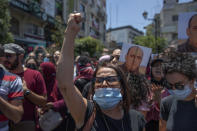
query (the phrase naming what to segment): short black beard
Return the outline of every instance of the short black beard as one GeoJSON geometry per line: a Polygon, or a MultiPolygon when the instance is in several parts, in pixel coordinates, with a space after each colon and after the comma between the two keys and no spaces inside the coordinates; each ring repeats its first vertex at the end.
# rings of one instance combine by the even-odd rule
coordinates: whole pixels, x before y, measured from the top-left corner
{"type": "Polygon", "coordinates": [[[17,57],[13,64],[12,63],[10,68],[8,68],[8,70],[12,70],[11,71],[16,69],[17,68],[19,64],[19,60],[18,55],[17,57]]]}

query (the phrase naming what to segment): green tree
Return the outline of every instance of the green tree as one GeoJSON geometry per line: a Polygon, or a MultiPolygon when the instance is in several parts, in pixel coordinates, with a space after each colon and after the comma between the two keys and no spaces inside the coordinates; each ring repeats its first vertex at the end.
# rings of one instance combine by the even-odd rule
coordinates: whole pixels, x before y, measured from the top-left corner
{"type": "Polygon", "coordinates": [[[74,10],[74,0],[68,0],[68,10],[66,10],[70,13],[69,14],[73,12],[74,10]]]}
{"type": "Polygon", "coordinates": [[[154,28],[152,28],[156,25],[152,24],[148,24],[150,25],[146,26],[146,35],[154,35],[154,28]]]}
{"type": "Polygon", "coordinates": [[[51,36],[52,42],[56,43],[57,48],[58,47],[61,47],[63,42],[64,36],[65,26],[63,24],[62,18],[60,16],[56,16],[55,27],[55,28],[51,36]]]}
{"type": "Polygon", "coordinates": [[[154,33],[154,24],[151,24],[147,26],[146,29],[146,35],[144,36],[138,36],[134,38],[134,42],[135,44],[147,47],[152,48],[152,52],[155,53],[161,53],[166,46],[167,46],[167,44],[164,38],[161,37],[157,37],[157,41],[155,38],[154,33]]]}
{"type": "Polygon", "coordinates": [[[98,57],[100,56],[102,52],[104,47],[100,40],[95,39],[91,37],[83,37],[85,38],[77,39],[75,42],[75,56],[80,55],[84,52],[88,52],[90,55],[90,57],[98,57]]]}
{"type": "Polygon", "coordinates": [[[0,0],[0,44],[3,44],[15,41],[13,39],[13,37],[9,30],[10,28],[10,20],[11,18],[9,12],[9,4],[8,0],[0,0]]]}
{"type": "Polygon", "coordinates": [[[167,45],[165,39],[160,37],[159,36],[156,41],[155,38],[153,35],[148,35],[146,36],[138,36],[134,38],[134,42],[135,44],[147,47],[152,48],[152,52],[155,53],[161,53],[166,46],[167,45]]]}

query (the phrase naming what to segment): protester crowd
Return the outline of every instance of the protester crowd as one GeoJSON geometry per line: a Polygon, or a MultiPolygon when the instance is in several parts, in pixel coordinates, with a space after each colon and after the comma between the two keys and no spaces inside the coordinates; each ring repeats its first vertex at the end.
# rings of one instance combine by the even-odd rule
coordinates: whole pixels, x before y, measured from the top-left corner
{"type": "Polygon", "coordinates": [[[197,131],[197,101],[196,70],[197,66],[195,62],[196,58],[189,51],[197,46],[197,38],[193,33],[196,33],[197,15],[193,16],[190,20],[188,31],[189,39],[184,45],[177,48],[170,47],[155,58],[150,58],[146,73],[142,74],[139,70],[140,64],[144,55],[146,55],[137,45],[130,48],[125,56],[125,63],[120,63],[119,58],[121,53],[121,49],[116,49],[110,54],[102,56],[95,62],[86,52],[80,56],[74,57],[74,41],[76,36],[80,29],[80,25],[81,17],[79,13],[70,15],[65,33],[65,36],[61,51],[57,50],[52,54],[48,53],[44,47],[36,47],[34,51],[30,53],[25,57],[25,50],[19,45],[11,43],[0,45],[0,131],[72,131],[77,130],[90,131],[197,131]],[[38,52],[38,48],[42,48],[43,52],[38,52]]]}

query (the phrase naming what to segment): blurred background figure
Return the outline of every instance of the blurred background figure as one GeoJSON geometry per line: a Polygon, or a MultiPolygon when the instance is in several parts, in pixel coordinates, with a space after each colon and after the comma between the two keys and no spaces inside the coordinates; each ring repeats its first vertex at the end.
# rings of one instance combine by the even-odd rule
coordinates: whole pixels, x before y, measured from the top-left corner
{"type": "Polygon", "coordinates": [[[56,66],[59,59],[60,55],[60,51],[58,50],[56,51],[55,51],[53,55],[54,63],[56,66]]]}
{"type": "Polygon", "coordinates": [[[85,56],[80,56],[78,60],[77,61],[76,65],[77,69],[77,73],[76,77],[74,81],[75,86],[79,88],[78,89],[82,92],[83,89],[86,84],[92,80],[94,71],[92,67],[91,60],[90,61],[89,57],[85,56]]]}
{"type": "Polygon", "coordinates": [[[164,78],[162,67],[162,64],[163,60],[161,59],[156,59],[152,61],[151,66],[151,83],[158,85],[159,85],[163,86],[164,78]]]}
{"type": "Polygon", "coordinates": [[[109,55],[103,55],[105,56],[101,56],[99,59],[99,63],[109,62],[108,63],[110,62],[112,57],[109,55]]]}
{"type": "Polygon", "coordinates": [[[27,57],[25,61],[25,67],[28,68],[35,70],[38,70],[38,64],[37,60],[33,57],[34,58],[31,57],[27,57]]]}
{"type": "Polygon", "coordinates": [[[30,52],[28,55],[29,58],[36,58],[36,54],[34,52],[30,52]]]}
{"type": "Polygon", "coordinates": [[[50,53],[47,53],[45,56],[44,60],[42,61],[47,62],[52,62],[52,57],[50,53]]]}
{"type": "Polygon", "coordinates": [[[120,49],[115,49],[112,54],[112,56],[111,54],[112,58],[111,63],[114,64],[118,64],[121,51],[120,49]]]}
{"type": "Polygon", "coordinates": [[[44,60],[44,54],[42,53],[38,53],[37,58],[38,64],[40,65],[44,60]]]}
{"type": "Polygon", "coordinates": [[[56,78],[56,71],[55,66],[53,63],[49,62],[43,62],[40,66],[40,71],[42,74],[46,84],[47,96],[47,103],[42,109],[42,113],[44,113],[51,109],[55,111],[60,113],[63,119],[63,120],[60,125],[56,127],[53,131],[67,131],[74,130],[75,126],[74,122],[67,109],[66,105],[60,92],[58,88],[58,84],[56,78]]]}
{"type": "Polygon", "coordinates": [[[135,75],[131,73],[130,72],[127,79],[128,81],[130,94],[131,96],[131,104],[132,108],[137,110],[143,113],[146,118],[146,116],[147,112],[151,109],[149,109],[150,107],[151,95],[151,87],[150,82],[146,79],[144,75],[135,75]]]}
{"type": "Polygon", "coordinates": [[[161,90],[164,89],[164,77],[162,68],[162,64],[163,60],[161,59],[154,59],[151,64],[151,69],[150,73],[151,79],[151,90],[153,94],[152,103],[150,107],[150,111],[147,112],[146,118],[147,122],[146,127],[146,131],[159,131],[159,122],[160,104],[161,98],[160,93],[161,95],[161,90]]]}

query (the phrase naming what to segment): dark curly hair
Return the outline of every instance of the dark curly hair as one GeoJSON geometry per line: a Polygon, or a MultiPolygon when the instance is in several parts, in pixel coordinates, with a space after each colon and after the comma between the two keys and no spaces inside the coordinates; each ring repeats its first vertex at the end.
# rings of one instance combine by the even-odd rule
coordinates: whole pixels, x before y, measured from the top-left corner
{"type": "Polygon", "coordinates": [[[129,87],[131,99],[131,104],[134,109],[138,108],[142,103],[144,100],[144,102],[148,102],[148,97],[150,94],[150,88],[151,84],[150,83],[146,78],[144,75],[137,75],[130,73],[127,78],[128,80],[129,87]]]}
{"type": "Polygon", "coordinates": [[[86,64],[91,63],[91,61],[89,57],[85,56],[80,56],[77,62],[79,65],[80,66],[86,66],[86,64]]]}
{"type": "Polygon", "coordinates": [[[183,53],[175,51],[172,51],[166,54],[167,55],[166,58],[169,58],[165,60],[163,64],[164,73],[166,74],[176,72],[178,72],[186,76],[191,80],[195,78],[196,78],[196,66],[195,62],[196,58],[195,57],[190,54],[192,53],[183,53]]]}

